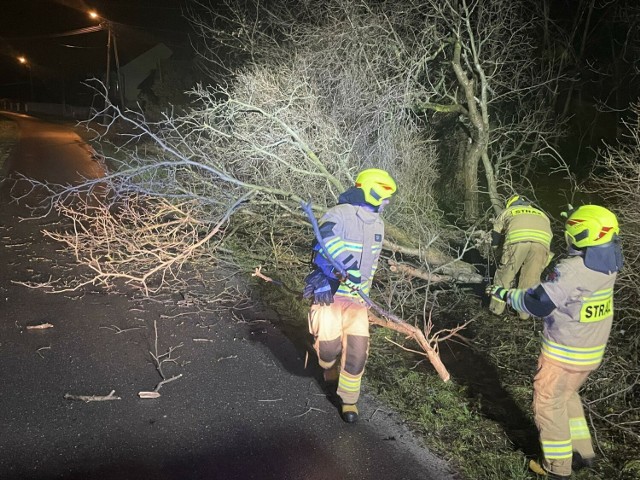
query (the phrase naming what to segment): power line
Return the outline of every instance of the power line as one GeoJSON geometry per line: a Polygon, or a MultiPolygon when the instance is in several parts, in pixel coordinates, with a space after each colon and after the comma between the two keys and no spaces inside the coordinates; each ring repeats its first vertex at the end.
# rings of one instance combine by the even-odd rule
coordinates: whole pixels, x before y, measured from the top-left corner
{"type": "Polygon", "coordinates": [[[102,46],[81,46],[77,45],[65,44],[60,43],[59,46],[67,48],[78,49],[93,49],[93,50],[97,49],[101,49],[104,47],[102,46]]]}
{"type": "Polygon", "coordinates": [[[101,24],[93,26],[83,28],[61,33],[48,34],[42,35],[29,36],[13,37],[4,37],[5,40],[27,40],[47,38],[53,38],[69,36],[79,35],[96,32],[104,30],[101,24]]]}

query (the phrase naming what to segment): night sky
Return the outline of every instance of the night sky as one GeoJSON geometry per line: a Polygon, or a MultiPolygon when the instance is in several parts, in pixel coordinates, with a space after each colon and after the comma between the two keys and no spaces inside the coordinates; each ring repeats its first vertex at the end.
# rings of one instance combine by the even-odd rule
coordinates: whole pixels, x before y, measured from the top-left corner
{"type": "MultiPolygon", "coordinates": [[[[164,43],[174,51],[174,56],[188,62],[193,54],[191,46],[191,28],[184,15],[187,10],[199,9],[197,0],[0,0],[0,99],[7,98],[27,100],[29,87],[34,87],[36,101],[61,102],[61,92],[67,91],[67,100],[82,81],[91,78],[105,78],[107,34],[105,30],[70,36],[60,35],[77,30],[97,26],[100,22],[90,18],[87,13],[93,9],[109,21],[116,36],[120,63],[124,65],[159,42],[164,43]],[[27,67],[18,62],[18,56],[24,56],[29,62],[27,67]]],[[[637,58],[638,32],[626,15],[637,15],[636,0],[621,0],[617,2],[596,2],[582,58],[566,67],[566,78],[580,78],[582,96],[602,98],[612,101],[611,92],[616,92],[615,108],[621,109],[637,96],[637,58]],[[620,4],[627,5],[626,10],[616,8],[620,4]]],[[[589,3],[572,0],[555,0],[550,2],[552,19],[559,27],[561,39],[568,38],[575,20],[579,18],[577,33],[573,37],[573,49],[577,52],[581,50],[582,30],[586,13],[578,10],[580,6],[584,7],[589,3]]],[[[203,3],[221,4],[221,0],[199,0],[203,3]]]]}
{"type": "Polygon", "coordinates": [[[97,26],[100,22],[89,17],[87,12],[94,10],[110,21],[117,39],[119,57],[121,66],[159,42],[163,42],[173,50],[188,49],[190,26],[182,14],[190,0],[0,0],[0,98],[14,98],[23,92],[31,74],[31,80],[39,101],[55,100],[56,92],[62,88],[58,84],[75,82],[82,78],[101,77],[105,73],[107,34],[106,30],[67,36],[59,36],[72,31],[97,26]],[[28,60],[31,71],[17,60],[20,55],[28,60]]]}

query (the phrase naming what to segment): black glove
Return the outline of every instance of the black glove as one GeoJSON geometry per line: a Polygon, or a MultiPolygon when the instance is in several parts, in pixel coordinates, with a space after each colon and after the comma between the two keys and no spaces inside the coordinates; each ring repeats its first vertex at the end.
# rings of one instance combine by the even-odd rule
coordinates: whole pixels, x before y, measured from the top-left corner
{"type": "Polygon", "coordinates": [[[508,298],[509,294],[509,290],[497,285],[487,285],[485,292],[486,294],[504,302],[506,302],[508,298]]]}
{"type": "Polygon", "coordinates": [[[303,291],[303,298],[309,298],[313,297],[313,303],[320,305],[329,305],[334,302],[332,289],[328,279],[321,270],[315,270],[305,278],[305,287],[303,291]]]}

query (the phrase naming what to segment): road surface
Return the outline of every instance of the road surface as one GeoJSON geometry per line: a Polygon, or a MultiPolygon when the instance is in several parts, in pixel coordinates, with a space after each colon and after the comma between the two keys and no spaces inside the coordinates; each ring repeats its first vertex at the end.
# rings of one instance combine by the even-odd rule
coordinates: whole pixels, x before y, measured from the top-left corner
{"type": "MultiPolygon", "coordinates": [[[[294,344],[258,311],[233,311],[222,307],[215,313],[198,314],[189,302],[189,292],[177,290],[152,301],[134,291],[106,292],[91,286],[82,291],[52,294],[19,283],[47,279],[50,275],[73,274],[72,260],[38,232],[44,228],[56,228],[56,219],[19,221],[30,213],[20,205],[10,204],[5,184],[0,211],[0,480],[61,479],[245,480],[252,479],[347,480],[388,479],[445,480],[457,478],[448,465],[425,450],[393,413],[365,394],[361,406],[361,419],[355,426],[343,423],[324,389],[313,357],[305,370],[305,349],[294,344]],[[164,363],[165,377],[182,376],[160,388],[160,399],[140,399],[137,392],[152,390],[161,379],[149,353],[162,354],[172,349],[175,362],[164,363]],[[119,400],[86,402],[69,399],[64,396],[107,396],[111,391],[119,400]],[[52,328],[36,329],[28,327],[51,323],[52,328]]],[[[20,126],[21,138],[4,170],[11,177],[17,172],[58,183],[102,176],[102,167],[91,158],[90,150],[72,130],[25,116],[9,115],[20,126]]]]}

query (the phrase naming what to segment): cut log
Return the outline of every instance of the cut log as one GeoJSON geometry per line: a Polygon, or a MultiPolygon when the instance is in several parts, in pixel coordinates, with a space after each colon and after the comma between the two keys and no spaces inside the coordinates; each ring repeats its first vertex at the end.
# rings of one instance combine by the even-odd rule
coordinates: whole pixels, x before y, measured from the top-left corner
{"type": "Polygon", "coordinates": [[[405,263],[400,263],[390,260],[388,263],[392,272],[402,273],[407,275],[425,280],[431,283],[456,282],[459,283],[482,283],[483,277],[477,273],[469,272],[466,267],[470,265],[460,262],[461,270],[456,270],[457,263],[450,265],[442,269],[443,274],[437,273],[433,273],[415,267],[405,263]]]}

